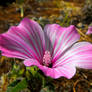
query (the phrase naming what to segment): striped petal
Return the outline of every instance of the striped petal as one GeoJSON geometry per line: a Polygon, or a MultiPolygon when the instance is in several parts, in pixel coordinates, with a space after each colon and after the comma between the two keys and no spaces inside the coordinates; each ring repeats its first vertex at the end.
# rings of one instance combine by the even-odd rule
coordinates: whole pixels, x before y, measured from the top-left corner
{"type": "Polygon", "coordinates": [[[53,64],[53,67],[56,67],[65,65],[69,63],[70,63],[77,67],[87,69],[92,69],[92,44],[91,44],[87,42],[81,42],[77,43],[70,48],[64,55],[53,64]]]}
{"type": "Polygon", "coordinates": [[[68,79],[72,78],[75,74],[76,73],[76,69],[73,65],[69,63],[70,64],[68,64],[54,68],[46,68],[48,69],[44,68],[43,70],[45,71],[43,71],[46,76],[49,76],[55,79],[62,77],[64,77],[68,79]]]}
{"type": "Polygon", "coordinates": [[[30,66],[40,66],[40,63],[35,59],[25,59],[23,63],[24,63],[24,65],[29,67],[30,66]]]}
{"type": "Polygon", "coordinates": [[[85,33],[88,34],[92,34],[92,27],[91,25],[88,29],[89,30],[85,33]]]}
{"type": "Polygon", "coordinates": [[[71,76],[75,76],[73,75],[77,72],[76,71],[75,67],[71,64],[70,63],[63,66],[60,66],[55,68],[51,68],[41,65],[37,60],[31,59],[26,59],[24,62],[25,65],[28,66],[35,66],[33,65],[37,66],[40,70],[42,70],[45,75],[55,79],[62,77],[65,77],[69,79],[73,77],[71,76]]]}
{"type": "Polygon", "coordinates": [[[23,58],[21,59],[30,58],[34,58],[40,61],[42,59],[44,46],[45,44],[44,38],[44,34],[41,27],[40,28],[39,24],[34,21],[30,20],[26,18],[25,17],[17,27],[14,26],[9,29],[8,32],[0,35],[0,50],[2,51],[2,55],[10,57],[23,58]]]}
{"type": "Polygon", "coordinates": [[[46,25],[44,30],[48,37],[50,41],[53,48],[52,52],[53,60],[52,62],[55,62],[60,56],[61,58],[61,54],[70,47],[76,42],[79,40],[80,36],[77,32],[76,28],[72,25],[66,28],[63,28],[57,24],[48,24],[50,25],[46,25]]]}

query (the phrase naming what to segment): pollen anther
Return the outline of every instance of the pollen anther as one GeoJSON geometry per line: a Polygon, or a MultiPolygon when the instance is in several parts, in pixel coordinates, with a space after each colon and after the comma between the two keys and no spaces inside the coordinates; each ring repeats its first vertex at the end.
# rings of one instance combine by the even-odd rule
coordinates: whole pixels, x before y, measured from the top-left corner
{"type": "Polygon", "coordinates": [[[51,64],[51,55],[49,51],[45,51],[45,53],[43,57],[43,65],[48,66],[51,64]]]}

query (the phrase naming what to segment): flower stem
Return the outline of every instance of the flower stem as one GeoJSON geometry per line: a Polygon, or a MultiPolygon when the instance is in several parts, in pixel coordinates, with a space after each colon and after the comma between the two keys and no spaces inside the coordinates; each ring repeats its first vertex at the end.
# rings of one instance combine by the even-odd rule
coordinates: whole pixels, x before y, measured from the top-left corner
{"type": "Polygon", "coordinates": [[[45,79],[46,78],[42,77],[42,86],[44,89],[45,85],[45,79]]]}
{"type": "Polygon", "coordinates": [[[79,34],[86,38],[88,38],[88,36],[86,35],[78,29],[76,30],[80,33],[79,34]]]}

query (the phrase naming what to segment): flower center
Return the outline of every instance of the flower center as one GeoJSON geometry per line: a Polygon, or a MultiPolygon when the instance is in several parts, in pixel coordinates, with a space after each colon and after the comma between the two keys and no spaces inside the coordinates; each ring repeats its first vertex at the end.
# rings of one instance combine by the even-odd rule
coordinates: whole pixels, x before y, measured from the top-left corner
{"type": "Polygon", "coordinates": [[[45,53],[43,57],[43,65],[48,66],[51,64],[51,55],[49,51],[45,51],[45,53]]]}

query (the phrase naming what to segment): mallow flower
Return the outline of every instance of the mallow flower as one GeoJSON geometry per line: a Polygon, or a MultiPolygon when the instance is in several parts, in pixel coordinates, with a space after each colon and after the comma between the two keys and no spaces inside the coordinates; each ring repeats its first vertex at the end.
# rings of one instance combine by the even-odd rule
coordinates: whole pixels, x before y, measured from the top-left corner
{"type": "Polygon", "coordinates": [[[88,34],[92,34],[92,26],[89,26],[88,29],[89,30],[85,33],[88,34]]]}
{"type": "Polygon", "coordinates": [[[75,27],[75,26],[72,25],[68,27],[61,27],[60,25],[56,24],[47,24],[44,28],[44,30],[42,30],[41,26],[36,22],[27,18],[24,18],[18,26],[12,26],[6,33],[0,34],[0,50],[2,51],[2,55],[4,56],[16,58],[22,59],[24,60],[23,62],[25,66],[37,66],[45,75],[50,77],[56,79],[56,78],[65,77],[69,79],[73,77],[75,75],[76,71],[76,67],[87,69],[92,69],[92,44],[88,42],[78,42],[78,41],[80,38],[80,36],[77,31],[75,27]]]}

